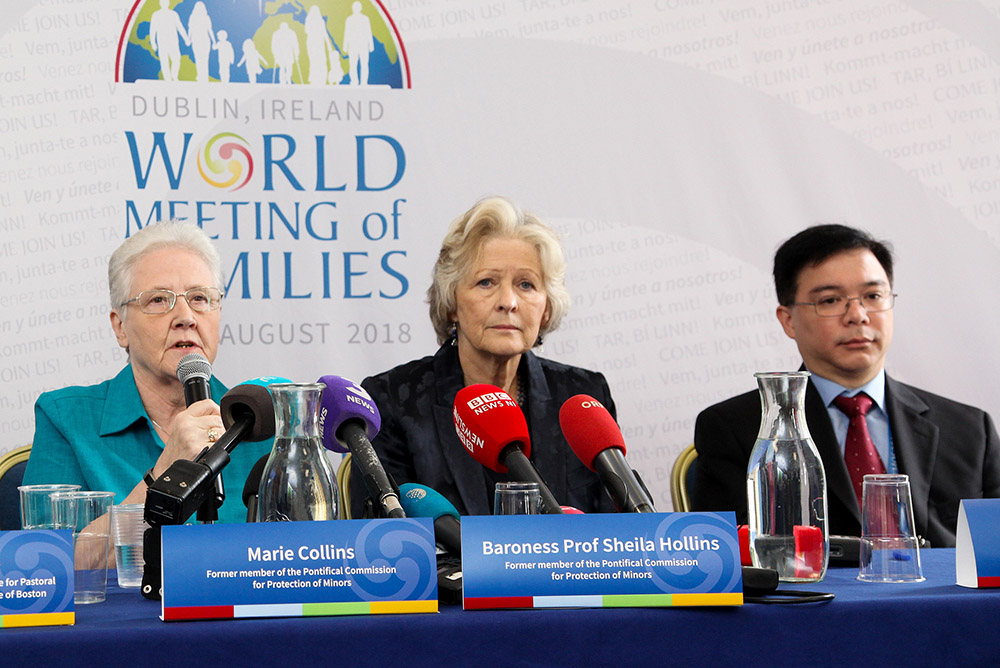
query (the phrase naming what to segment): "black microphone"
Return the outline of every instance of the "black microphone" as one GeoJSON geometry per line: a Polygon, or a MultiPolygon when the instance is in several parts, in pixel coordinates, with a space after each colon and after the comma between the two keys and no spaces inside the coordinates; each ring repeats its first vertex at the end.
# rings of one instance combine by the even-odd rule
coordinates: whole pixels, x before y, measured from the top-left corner
{"type": "MultiPolygon", "coordinates": [[[[192,353],[185,356],[179,361],[176,372],[184,387],[185,405],[190,406],[198,401],[210,398],[211,394],[209,381],[212,375],[212,365],[202,354],[192,353]]],[[[218,518],[218,510],[225,501],[225,490],[223,481],[221,477],[217,477],[214,483],[215,491],[198,510],[197,519],[203,523],[214,523],[218,518]]]]}
{"type": "Polygon", "coordinates": [[[187,407],[198,401],[210,398],[211,394],[209,381],[212,375],[212,365],[202,354],[192,353],[185,356],[179,361],[176,372],[184,387],[185,402],[187,407]]]}
{"type": "Polygon", "coordinates": [[[381,423],[378,410],[370,395],[353,381],[334,375],[321,376],[318,382],[327,385],[323,392],[320,413],[321,440],[326,449],[342,453],[350,451],[352,455],[352,463],[360,473],[369,495],[386,516],[396,518],[406,518],[405,513],[399,502],[398,489],[389,478],[370,441],[378,432],[381,423]]]}
{"type": "Polygon", "coordinates": [[[260,485],[267,462],[270,456],[269,452],[260,457],[252,468],[248,475],[243,489],[242,496],[243,503],[247,508],[247,516],[246,523],[258,522],[258,502],[260,485]]]}
{"type": "Polygon", "coordinates": [[[624,439],[616,422],[606,408],[594,398],[581,394],[570,398],[562,405],[559,416],[561,429],[571,448],[586,466],[600,475],[603,484],[618,512],[655,513],[652,500],[634,470],[626,464],[624,439]]]}
{"type": "Polygon", "coordinates": [[[230,453],[242,440],[259,441],[274,437],[275,422],[272,398],[267,389],[259,385],[243,384],[232,389],[223,398],[221,404],[222,419],[228,430],[212,446],[203,450],[194,461],[178,459],[147,489],[144,518],[152,526],[182,524],[208,498],[212,481],[230,461],[230,453]]]}

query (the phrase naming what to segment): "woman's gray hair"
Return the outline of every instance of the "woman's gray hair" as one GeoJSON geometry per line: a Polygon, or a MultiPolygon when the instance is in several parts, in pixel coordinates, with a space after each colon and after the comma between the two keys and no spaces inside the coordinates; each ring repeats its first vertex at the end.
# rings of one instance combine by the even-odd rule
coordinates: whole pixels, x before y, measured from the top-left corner
{"type": "Polygon", "coordinates": [[[219,253],[212,241],[202,229],[193,223],[174,220],[170,220],[147,225],[125,240],[111,255],[108,267],[108,277],[111,306],[124,320],[125,314],[121,307],[130,297],[135,269],[144,256],[151,252],[167,248],[176,248],[188,251],[200,257],[205,263],[214,277],[217,289],[223,290],[224,280],[219,253]]]}
{"type": "Polygon", "coordinates": [[[449,314],[456,310],[456,296],[458,284],[477,260],[486,241],[496,238],[522,240],[532,245],[538,252],[542,267],[548,320],[539,332],[540,337],[556,329],[569,309],[570,295],[565,286],[565,259],[557,234],[533,214],[522,210],[508,199],[495,196],[481,200],[450,225],[434,267],[432,284],[427,293],[431,319],[439,344],[446,342],[452,335],[449,314]]]}

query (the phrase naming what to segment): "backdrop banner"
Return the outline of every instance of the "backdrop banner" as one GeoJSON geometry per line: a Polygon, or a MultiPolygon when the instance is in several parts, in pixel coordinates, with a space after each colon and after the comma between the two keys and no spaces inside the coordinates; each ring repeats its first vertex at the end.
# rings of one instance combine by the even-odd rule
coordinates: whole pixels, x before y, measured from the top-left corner
{"type": "Polygon", "coordinates": [[[224,382],[274,373],[302,383],[330,373],[360,379],[436,350],[425,301],[433,263],[448,224],[484,195],[505,194],[558,229],[566,249],[572,309],[540,354],[603,372],[610,382],[632,463],[647,481],[659,510],[670,509],[669,470],[678,452],[692,441],[696,413],[717,400],[754,388],[753,371],[797,369],[801,359],[778,325],[770,269],[774,248],[795,232],[817,222],[847,222],[892,242],[897,253],[895,335],[886,368],[894,377],[1000,414],[994,380],[1000,375],[1000,314],[992,287],[1000,281],[1000,0],[463,0],[316,0],[308,3],[255,0],[31,0],[12,4],[0,17],[0,420],[0,453],[32,441],[34,401],[43,390],[107,380],[126,362],[108,323],[107,259],[124,238],[159,218],[197,221],[219,245],[227,284],[216,373],[224,382]]]}

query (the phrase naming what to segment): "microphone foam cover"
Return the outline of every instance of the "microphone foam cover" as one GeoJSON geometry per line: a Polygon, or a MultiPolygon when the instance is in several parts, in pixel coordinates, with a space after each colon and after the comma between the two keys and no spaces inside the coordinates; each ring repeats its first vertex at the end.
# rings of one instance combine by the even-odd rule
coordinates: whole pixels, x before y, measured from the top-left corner
{"type": "Polygon", "coordinates": [[[477,384],[462,388],[457,394],[454,404],[453,417],[457,434],[464,447],[480,464],[500,473],[507,473],[507,467],[500,462],[501,451],[512,442],[518,442],[525,457],[530,457],[530,440],[527,424],[523,413],[518,405],[506,392],[495,386],[486,384],[477,384]]]}
{"type": "Polygon", "coordinates": [[[179,380],[185,384],[189,378],[196,377],[201,377],[207,380],[211,378],[212,374],[212,366],[208,359],[198,353],[192,353],[186,355],[179,361],[176,372],[179,380]]]}
{"type": "Polygon", "coordinates": [[[580,460],[591,470],[595,470],[593,463],[596,456],[609,447],[619,448],[624,456],[627,450],[619,427],[610,413],[599,401],[587,395],[581,394],[566,400],[560,409],[559,420],[563,434],[571,448],[580,460]]]}
{"type": "Polygon", "coordinates": [[[253,427],[245,439],[250,442],[267,440],[275,435],[275,417],[273,403],[270,392],[264,387],[259,384],[240,384],[228,391],[223,397],[220,404],[222,418],[226,429],[230,428],[236,420],[249,414],[253,414],[254,420],[253,427]]]}
{"type": "Polygon", "coordinates": [[[449,515],[460,519],[458,511],[445,497],[435,490],[426,486],[414,483],[405,483],[399,486],[400,492],[400,503],[407,517],[428,517],[435,520],[442,516],[449,515]]]}
{"type": "Polygon", "coordinates": [[[322,394],[320,410],[320,427],[322,444],[329,450],[346,454],[350,450],[340,438],[338,433],[344,422],[351,420],[360,420],[364,422],[369,440],[374,439],[378,433],[381,425],[380,414],[371,396],[359,385],[348,379],[333,375],[321,376],[317,382],[327,385],[322,394]]]}

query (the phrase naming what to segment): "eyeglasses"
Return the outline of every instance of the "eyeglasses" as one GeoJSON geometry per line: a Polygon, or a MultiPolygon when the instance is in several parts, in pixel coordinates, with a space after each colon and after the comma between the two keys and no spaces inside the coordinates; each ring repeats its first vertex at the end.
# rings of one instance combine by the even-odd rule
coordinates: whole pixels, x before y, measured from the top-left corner
{"type": "Polygon", "coordinates": [[[869,313],[881,312],[891,310],[894,305],[895,293],[875,291],[856,297],[830,296],[815,302],[794,302],[790,305],[808,305],[813,306],[818,316],[823,317],[841,317],[849,311],[851,301],[856,301],[869,313]]]}
{"type": "Polygon", "coordinates": [[[155,289],[142,291],[137,296],[122,303],[121,306],[125,306],[133,302],[137,304],[141,312],[148,314],[163,314],[171,311],[174,307],[178,297],[183,297],[192,310],[198,312],[210,312],[220,308],[223,294],[219,289],[212,287],[197,287],[180,294],[166,289],[155,289]]]}

